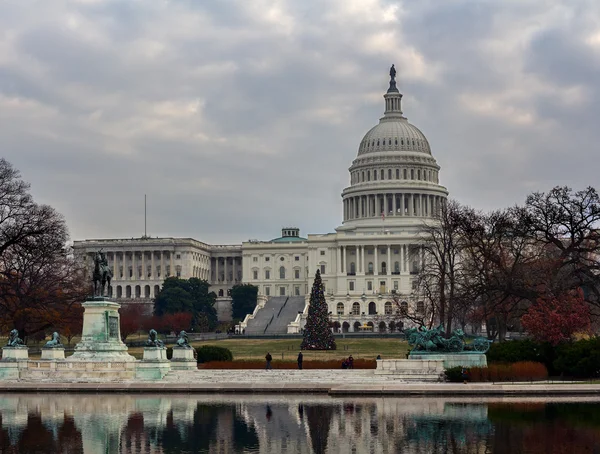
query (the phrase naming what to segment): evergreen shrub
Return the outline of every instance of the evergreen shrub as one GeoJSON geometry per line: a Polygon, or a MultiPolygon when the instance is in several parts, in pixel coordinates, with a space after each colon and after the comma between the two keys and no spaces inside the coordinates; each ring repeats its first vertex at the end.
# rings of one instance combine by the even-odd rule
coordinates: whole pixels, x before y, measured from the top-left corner
{"type": "Polygon", "coordinates": [[[490,345],[490,348],[486,354],[488,363],[513,363],[526,361],[533,362],[539,362],[545,365],[548,371],[554,372],[553,363],[556,358],[556,349],[547,343],[538,343],[530,339],[514,340],[499,343],[495,342],[490,345]]]}
{"type": "Polygon", "coordinates": [[[576,378],[595,378],[600,377],[600,338],[595,337],[590,339],[583,339],[575,342],[562,344],[556,348],[557,357],[553,364],[556,373],[564,376],[576,378]]]}
{"type": "Polygon", "coordinates": [[[212,361],[233,361],[233,356],[230,350],[226,348],[216,346],[206,345],[200,347],[196,349],[197,359],[197,363],[204,363],[212,361]]]}
{"type": "Polygon", "coordinates": [[[461,382],[463,381],[462,372],[463,367],[461,366],[454,366],[456,367],[452,367],[445,370],[445,374],[448,381],[453,382],[461,382]]]}

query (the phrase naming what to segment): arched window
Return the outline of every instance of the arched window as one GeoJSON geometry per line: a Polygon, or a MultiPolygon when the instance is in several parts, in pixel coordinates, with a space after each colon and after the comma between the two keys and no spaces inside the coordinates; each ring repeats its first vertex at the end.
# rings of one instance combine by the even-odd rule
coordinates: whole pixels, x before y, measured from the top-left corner
{"type": "Polygon", "coordinates": [[[339,302],[336,309],[337,315],[344,315],[344,303],[340,302],[339,302]]]}
{"type": "Polygon", "coordinates": [[[351,275],[355,275],[356,273],[356,267],[354,262],[351,262],[350,265],[350,271],[351,275]]]}
{"type": "Polygon", "coordinates": [[[387,266],[386,262],[382,262],[381,265],[381,274],[385,275],[386,273],[387,275],[387,266]]]}
{"type": "Polygon", "coordinates": [[[357,321],[353,324],[354,332],[358,332],[360,328],[361,324],[361,323],[357,321]]]}
{"type": "Polygon", "coordinates": [[[376,181],[377,179],[377,172],[375,169],[373,172],[373,180],[376,181]]]}
{"type": "Polygon", "coordinates": [[[362,182],[366,181],[365,180],[365,174],[363,170],[362,172],[362,182]]]}
{"type": "Polygon", "coordinates": [[[402,301],[404,302],[401,302],[400,309],[402,314],[405,315],[408,313],[408,303],[406,301],[402,301]]]}
{"type": "Polygon", "coordinates": [[[126,298],[131,298],[132,294],[131,287],[132,286],[128,285],[126,287],[126,298]]]}
{"type": "Polygon", "coordinates": [[[388,301],[389,302],[386,302],[384,307],[385,315],[391,315],[392,313],[392,303],[388,301]]]}
{"type": "Polygon", "coordinates": [[[122,296],[122,286],[118,285],[120,286],[117,286],[116,295],[117,298],[122,298],[123,294],[122,296]]]}
{"type": "Polygon", "coordinates": [[[400,169],[396,169],[396,179],[400,179],[400,169]]]}
{"type": "Polygon", "coordinates": [[[374,315],[377,313],[376,309],[376,305],[374,302],[370,302],[368,306],[368,311],[369,315],[374,315]]]}
{"type": "Polygon", "coordinates": [[[373,264],[374,263],[370,262],[368,264],[368,274],[373,274],[373,264]]]}
{"type": "Polygon", "coordinates": [[[411,169],[411,180],[414,180],[414,169],[411,169]]]}
{"type": "Polygon", "coordinates": [[[349,330],[350,324],[347,322],[343,322],[342,327],[342,332],[345,333],[349,332],[349,330]]]}
{"type": "Polygon", "coordinates": [[[150,298],[150,285],[146,285],[144,288],[144,298],[150,298]]]}
{"type": "Polygon", "coordinates": [[[160,291],[160,287],[159,285],[155,285],[154,288],[154,297],[157,297],[160,291]]]}
{"type": "Polygon", "coordinates": [[[386,323],[383,321],[381,321],[378,326],[379,330],[379,332],[386,332],[386,323]]]}
{"type": "Polygon", "coordinates": [[[416,307],[419,314],[423,314],[425,311],[424,301],[420,301],[418,302],[416,307]]]}
{"type": "Polygon", "coordinates": [[[354,302],[352,306],[352,314],[355,315],[360,315],[360,303],[356,302],[354,302]]]}
{"type": "Polygon", "coordinates": [[[371,175],[370,171],[367,171],[367,181],[371,181],[371,176],[369,175],[371,175]]]}
{"type": "Polygon", "coordinates": [[[390,179],[391,181],[392,177],[392,169],[388,169],[388,179],[390,179]]]}
{"type": "Polygon", "coordinates": [[[286,275],[285,267],[283,266],[281,266],[279,271],[280,273],[280,279],[285,279],[285,273],[286,275]]]}
{"type": "Polygon", "coordinates": [[[380,179],[383,180],[384,178],[384,171],[382,168],[380,171],[380,179]]]}
{"type": "Polygon", "coordinates": [[[136,298],[140,298],[141,296],[141,287],[140,285],[136,285],[135,288],[135,296],[136,298]]]}
{"type": "Polygon", "coordinates": [[[396,328],[396,323],[393,321],[392,320],[389,324],[389,332],[394,332],[396,328]]]}
{"type": "Polygon", "coordinates": [[[394,273],[399,274],[400,272],[400,265],[398,261],[397,260],[394,264],[394,273]]]}

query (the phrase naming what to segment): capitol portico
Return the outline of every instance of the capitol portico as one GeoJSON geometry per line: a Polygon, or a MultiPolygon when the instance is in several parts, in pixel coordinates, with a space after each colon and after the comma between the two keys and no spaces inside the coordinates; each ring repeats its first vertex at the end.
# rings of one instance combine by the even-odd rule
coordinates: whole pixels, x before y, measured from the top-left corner
{"type": "MultiPolygon", "coordinates": [[[[237,283],[249,283],[257,286],[263,302],[275,296],[304,297],[307,304],[314,273],[318,268],[321,272],[332,322],[345,331],[352,331],[369,322],[375,330],[389,329],[390,320],[398,321],[394,299],[399,300],[402,306],[418,309],[420,303],[412,297],[414,283],[421,261],[421,237],[423,222],[433,221],[449,192],[439,184],[439,166],[432,155],[429,143],[423,133],[408,121],[402,111],[402,95],[396,86],[395,71],[392,67],[389,87],[384,96],[384,114],[379,123],[367,132],[359,144],[358,152],[349,169],[351,184],[342,191],[342,225],[335,229],[335,233],[300,235],[299,228],[283,227],[280,237],[266,241],[253,240],[230,246],[209,245],[193,239],[181,238],[148,238],[109,240],[88,240],[75,242],[75,250],[89,258],[96,250],[103,248],[114,271],[112,290],[117,299],[152,300],[165,277],[176,276],[184,278],[195,277],[208,280],[216,294],[225,299],[228,290],[237,283]]],[[[290,322],[287,332],[297,332],[302,328],[304,316],[300,314],[290,322]]],[[[225,312],[221,309],[219,318],[226,319],[225,312]]]]}

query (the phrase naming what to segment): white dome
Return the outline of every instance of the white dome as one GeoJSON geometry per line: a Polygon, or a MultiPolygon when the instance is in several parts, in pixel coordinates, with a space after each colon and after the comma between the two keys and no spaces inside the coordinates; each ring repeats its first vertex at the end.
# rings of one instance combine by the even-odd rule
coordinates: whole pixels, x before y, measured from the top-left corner
{"type": "Polygon", "coordinates": [[[415,126],[411,124],[403,117],[385,117],[381,119],[380,123],[367,132],[360,144],[358,152],[359,156],[367,153],[397,151],[399,152],[406,151],[422,152],[431,155],[429,143],[423,133],[415,126]]]}

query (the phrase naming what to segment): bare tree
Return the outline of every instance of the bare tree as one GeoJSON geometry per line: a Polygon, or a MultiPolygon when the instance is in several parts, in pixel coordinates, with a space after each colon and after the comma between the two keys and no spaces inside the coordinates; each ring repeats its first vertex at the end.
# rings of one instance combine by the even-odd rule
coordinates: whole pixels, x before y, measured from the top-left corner
{"type": "Polygon", "coordinates": [[[462,230],[466,219],[476,215],[474,211],[463,206],[453,200],[448,200],[440,209],[437,218],[422,225],[423,241],[421,248],[413,252],[413,260],[417,262],[418,274],[412,297],[416,301],[423,301],[423,308],[417,312],[430,318],[425,325],[431,326],[434,322],[443,324],[447,337],[451,334],[455,318],[458,313],[464,312],[464,307],[468,302],[468,289],[464,262],[461,255],[466,243],[462,230]]]}
{"type": "Polygon", "coordinates": [[[36,205],[28,191],[29,185],[21,180],[18,172],[5,159],[0,159],[0,317],[2,328],[6,330],[16,326],[25,336],[44,332],[57,325],[69,316],[69,308],[83,299],[87,292],[84,275],[67,248],[68,233],[64,218],[48,205],[36,205]]]}

